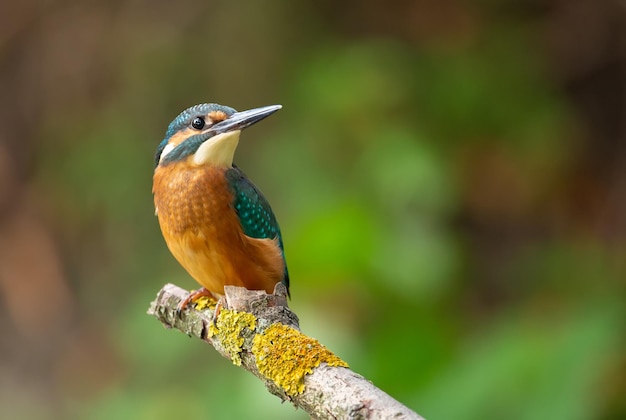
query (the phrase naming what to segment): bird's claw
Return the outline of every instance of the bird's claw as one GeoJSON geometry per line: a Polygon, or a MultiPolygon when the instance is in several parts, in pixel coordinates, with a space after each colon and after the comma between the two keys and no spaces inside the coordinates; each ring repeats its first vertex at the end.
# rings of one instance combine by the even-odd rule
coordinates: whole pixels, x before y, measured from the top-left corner
{"type": "Polygon", "coordinates": [[[182,317],[182,313],[187,307],[190,303],[194,303],[198,299],[204,296],[208,297],[213,298],[212,292],[203,287],[193,291],[188,294],[187,297],[178,304],[176,310],[176,314],[179,319],[183,318],[182,317]]]}
{"type": "Polygon", "coordinates": [[[212,319],[212,321],[213,327],[217,328],[217,319],[223,308],[227,308],[227,306],[225,303],[225,299],[224,297],[220,297],[216,304],[212,319]]]}

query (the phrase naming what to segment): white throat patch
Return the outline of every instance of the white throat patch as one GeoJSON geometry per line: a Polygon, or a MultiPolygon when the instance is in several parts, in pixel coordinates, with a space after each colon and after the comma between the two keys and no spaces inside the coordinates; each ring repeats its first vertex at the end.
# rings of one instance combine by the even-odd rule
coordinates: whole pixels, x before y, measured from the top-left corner
{"type": "Polygon", "coordinates": [[[239,130],[229,132],[220,134],[210,138],[200,145],[200,146],[193,156],[192,162],[197,165],[208,165],[224,167],[232,166],[235,151],[238,144],[241,131],[239,130]]]}

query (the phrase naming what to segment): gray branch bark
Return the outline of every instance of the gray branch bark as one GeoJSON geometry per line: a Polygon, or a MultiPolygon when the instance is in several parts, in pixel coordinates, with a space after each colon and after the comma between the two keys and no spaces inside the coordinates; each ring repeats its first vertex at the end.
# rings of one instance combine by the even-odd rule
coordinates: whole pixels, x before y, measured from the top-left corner
{"type": "MultiPolygon", "coordinates": [[[[263,381],[269,392],[305,411],[314,419],[423,419],[419,415],[391,397],[360,375],[345,367],[333,366],[323,362],[303,376],[303,385],[296,391],[278,383],[266,376],[259,367],[259,358],[268,363],[274,362],[263,358],[272,358],[271,352],[259,356],[258,339],[273,326],[280,324],[294,328],[303,339],[319,344],[314,340],[299,333],[298,317],[288,308],[284,290],[279,283],[274,295],[227,285],[225,292],[226,310],[221,311],[215,322],[213,309],[196,310],[191,304],[181,312],[177,312],[178,305],[189,293],[173,284],[167,284],[160,291],[148,311],[167,327],[177,329],[190,336],[198,338],[210,344],[223,356],[240,365],[263,381]],[[245,313],[255,316],[244,319],[254,321],[249,325],[221,322],[224,316],[245,313]]],[[[289,341],[287,336],[272,337],[271,345],[280,348],[289,348],[303,341],[289,341]]],[[[308,350],[299,353],[306,356],[308,350]]],[[[321,349],[334,356],[320,345],[321,349]]],[[[279,367],[283,361],[276,361],[279,367]]]]}

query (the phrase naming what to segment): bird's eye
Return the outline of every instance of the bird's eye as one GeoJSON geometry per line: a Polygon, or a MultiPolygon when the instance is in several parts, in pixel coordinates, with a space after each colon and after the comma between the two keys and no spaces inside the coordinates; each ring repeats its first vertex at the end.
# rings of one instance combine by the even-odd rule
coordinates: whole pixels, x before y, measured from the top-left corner
{"type": "Polygon", "coordinates": [[[194,129],[201,130],[205,125],[205,120],[201,117],[198,117],[194,118],[191,124],[194,129]]]}

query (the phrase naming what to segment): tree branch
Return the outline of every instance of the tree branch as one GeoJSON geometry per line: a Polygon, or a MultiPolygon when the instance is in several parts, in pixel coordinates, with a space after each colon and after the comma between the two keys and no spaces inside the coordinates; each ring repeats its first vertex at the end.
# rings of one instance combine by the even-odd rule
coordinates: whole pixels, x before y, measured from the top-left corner
{"type": "Polygon", "coordinates": [[[314,419],[423,419],[419,415],[389,396],[366,379],[347,368],[347,364],[314,339],[299,332],[298,317],[287,307],[286,290],[280,282],[273,295],[232,286],[225,286],[225,305],[214,322],[215,304],[201,298],[193,309],[193,304],[181,312],[177,313],[177,306],[189,293],[173,284],[164,285],[147,311],[169,328],[175,328],[190,336],[197,337],[210,344],[221,354],[261,379],[270,392],[304,410],[314,419]]]}

